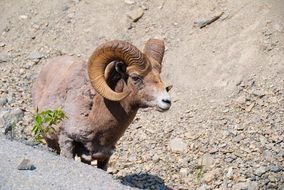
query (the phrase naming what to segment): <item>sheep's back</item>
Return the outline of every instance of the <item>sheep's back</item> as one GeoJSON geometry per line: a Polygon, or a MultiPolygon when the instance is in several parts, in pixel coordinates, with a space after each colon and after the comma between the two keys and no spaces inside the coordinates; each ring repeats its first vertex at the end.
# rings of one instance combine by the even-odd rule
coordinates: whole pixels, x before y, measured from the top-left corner
{"type": "Polygon", "coordinates": [[[47,109],[54,109],[58,107],[64,108],[67,102],[71,97],[83,93],[79,91],[86,91],[90,90],[89,80],[87,76],[87,66],[86,62],[70,56],[61,56],[48,61],[43,67],[38,76],[33,86],[32,90],[32,94],[34,106],[40,110],[47,109]]]}

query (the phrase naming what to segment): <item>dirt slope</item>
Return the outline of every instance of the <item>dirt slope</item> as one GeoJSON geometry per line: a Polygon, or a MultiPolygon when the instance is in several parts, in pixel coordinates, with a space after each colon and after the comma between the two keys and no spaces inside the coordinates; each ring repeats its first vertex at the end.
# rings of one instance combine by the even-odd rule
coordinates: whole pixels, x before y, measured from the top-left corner
{"type": "Polygon", "coordinates": [[[61,1],[25,0],[1,0],[0,5],[0,47],[0,57],[1,81],[0,90],[2,105],[0,116],[11,113],[19,121],[15,130],[17,138],[29,138],[33,109],[31,105],[30,92],[31,81],[47,58],[62,54],[69,54],[86,59],[99,44],[107,40],[120,39],[129,41],[141,48],[146,40],[153,37],[164,38],[167,48],[163,64],[163,78],[166,83],[175,85],[171,93],[174,101],[171,110],[165,113],[159,113],[152,110],[141,110],[136,119],[121,140],[111,161],[110,171],[125,184],[141,188],[156,189],[167,187],[178,189],[239,189],[243,188],[254,189],[276,189],[283,187],[284,143],[284,109],[284,3],[280,0],[241,0],[237,1],[221,0],[212,1],[200,0],[183,0],[179,1],[161,0],[155,1],[146,0],[140,1],[136,0],[65,0],[61,1]],[[127,13],[140,7],[145,13],[135,24],[127,17],[127,13]],[[224,12],[221,18],[207,27],[201,29],[195,24],[220,14],[224,12]]]}

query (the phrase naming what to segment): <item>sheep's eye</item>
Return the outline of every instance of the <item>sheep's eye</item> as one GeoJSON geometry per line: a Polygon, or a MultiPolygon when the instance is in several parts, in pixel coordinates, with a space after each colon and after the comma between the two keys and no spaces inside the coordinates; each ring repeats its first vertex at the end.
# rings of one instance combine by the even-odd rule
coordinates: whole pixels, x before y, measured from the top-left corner
{"type": "Polygon", "coordinates": [[[138,82],[142,80],[141,77],[134,75],[136,76],[131,76],[131,77],[134,82],[138,82]]]}

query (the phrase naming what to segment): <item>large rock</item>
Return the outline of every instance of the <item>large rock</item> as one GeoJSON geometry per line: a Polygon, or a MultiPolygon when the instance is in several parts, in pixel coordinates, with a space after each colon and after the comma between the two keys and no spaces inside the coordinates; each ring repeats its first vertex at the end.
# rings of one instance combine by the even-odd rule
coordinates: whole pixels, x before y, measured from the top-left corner
{"type": "Polygon", "coordinates": [[[112,176],[101,170],[89,165],[59,156],[47,151],[34,148],[15,141],[9,141],[0,135],[0,189],[11,189],[16,190],[33,189],[31,190],[39,189],[43,190],[58,189],[64,190],[75,189],[86,189],[93,190],[97,189],[104,190],[119,190],[134,189],[123,185],[112,179],[112,176]],[[18,170],[17,167],[23,158],[28,159],[36,166],[36,169],[28,171],[24,170],[18,170]]]}

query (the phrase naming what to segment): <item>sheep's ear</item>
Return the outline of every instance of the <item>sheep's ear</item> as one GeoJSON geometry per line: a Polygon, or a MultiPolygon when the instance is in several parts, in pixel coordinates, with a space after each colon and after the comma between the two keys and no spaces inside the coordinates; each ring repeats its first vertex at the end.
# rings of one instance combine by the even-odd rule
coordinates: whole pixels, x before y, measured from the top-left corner
{"type": "Polygon", "coordinates": [[[115,63],[115,67],[116,73],[117,71],[120,75],[121,73],[121,76],[125,76],[126,74],[126,66],[123,62],[119,61],[118,61],[116,62],[115,63]]]}

